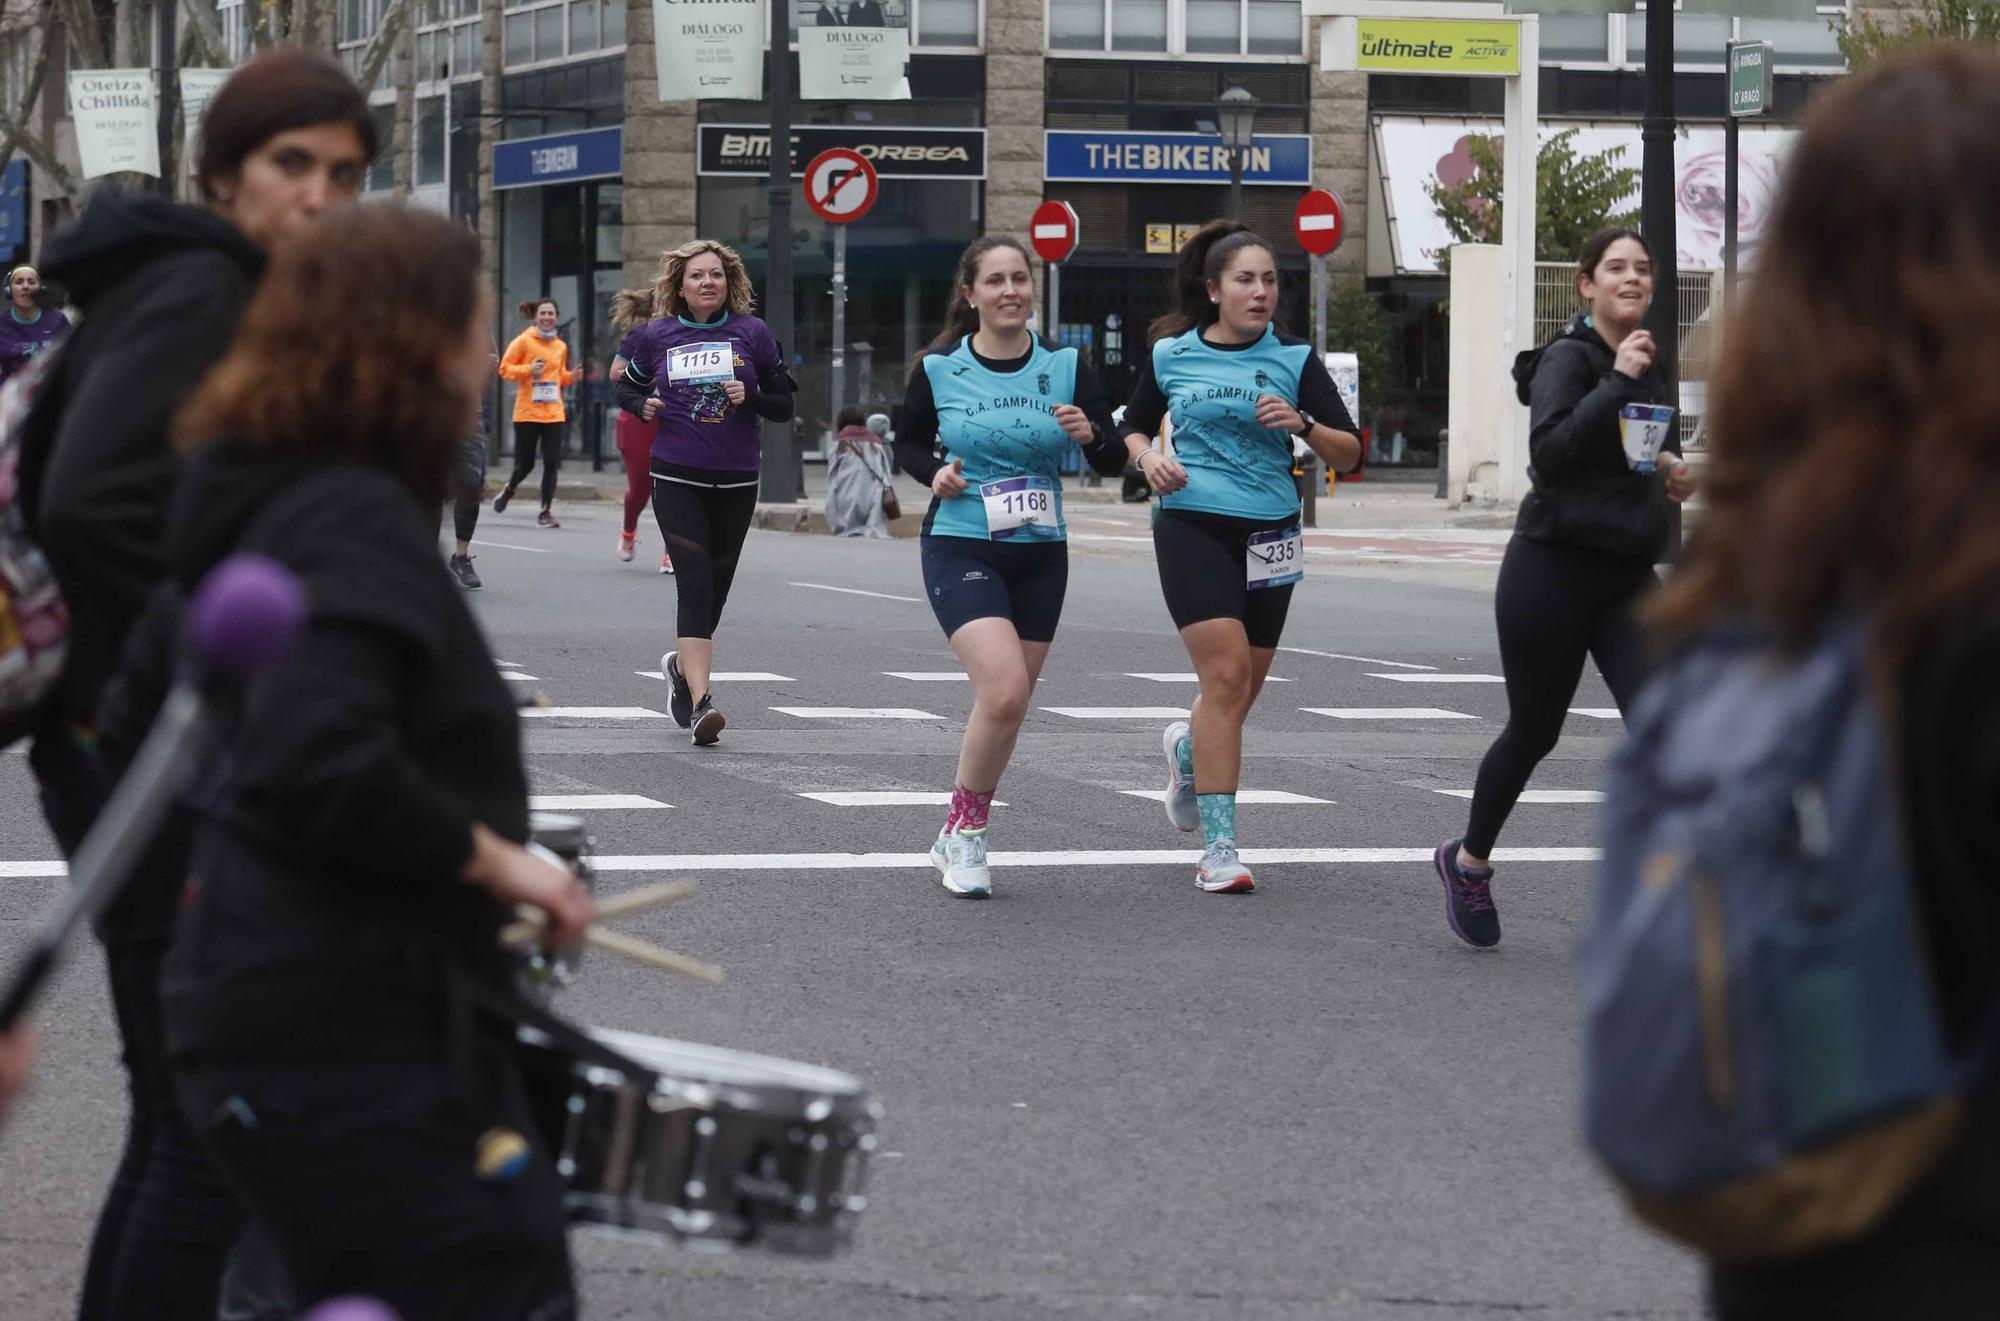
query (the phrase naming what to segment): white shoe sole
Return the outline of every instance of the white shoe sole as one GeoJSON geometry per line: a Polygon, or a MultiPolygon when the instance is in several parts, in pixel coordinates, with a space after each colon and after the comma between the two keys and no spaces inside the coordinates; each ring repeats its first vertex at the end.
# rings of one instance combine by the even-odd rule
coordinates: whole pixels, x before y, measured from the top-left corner
{"type": "Polygon", "coordinates": [[[932,865],[940,872],[942,886],[956,896],[974,899],[990,898],[991,894],[990,876],[981,887],[968,887],[955,882],[947,857],[935,849],[929,854],[932,865]]]}
{"type": "Polygon", "coordinates": [[[1254,891],[1254,878],[1246,871],[1210,878],[1197,871],[1197,885],[1203,892],[1214,894],[1249,893],[1254,891]]]}
{"type": "Polygon", "coordinates": [[[1191,822],[1185,820],[1175,811],[1175,790],[1180,781],[1176,748],[1180,738],[1189,733],[1189,726],[1184,722],[1176,722],[1165,727],[1162,739],[1163,750],[1168,763],[1168,778],[1163,806],[1170,824],[1183,833],[1192,833],[1202,829],[1197,806],[1191,822]]]}

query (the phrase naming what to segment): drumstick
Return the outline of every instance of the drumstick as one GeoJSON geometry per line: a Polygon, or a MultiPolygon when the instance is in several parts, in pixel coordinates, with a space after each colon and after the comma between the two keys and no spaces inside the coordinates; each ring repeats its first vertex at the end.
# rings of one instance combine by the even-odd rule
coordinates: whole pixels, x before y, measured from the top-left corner
{"type": "Polygon", "coordinates": [[[584,930],[583,936],[585,943],[632,959],[660,970],[680,974],[712,984],[720,983],[725,977],[721,968],[592,924],[584,930]]]}

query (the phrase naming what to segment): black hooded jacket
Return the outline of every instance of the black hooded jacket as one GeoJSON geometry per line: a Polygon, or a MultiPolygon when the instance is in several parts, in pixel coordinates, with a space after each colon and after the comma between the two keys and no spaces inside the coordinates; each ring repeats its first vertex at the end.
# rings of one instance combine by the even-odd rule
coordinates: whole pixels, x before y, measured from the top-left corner
{"type": "Polygon", "coordinates": [[[165,575],[165,525],[179,463],[170,442],[171,421],[209,368],[224,354],[264,267],[264,252],[233,226],[206,211],[158,198],[99,189],[78,221],[52,238],[44,253],[43,274],[66,287],[85,316],[55,361],[24,435],[22,487],[30,525],[53,567],[72,614],[66,666],[49,715],[81,725],[91,724],[104,686],[153,587],[165,575]]]}
{"type": "MultiPolygon", "coordinates": [[[[1638,474],[1630,468],[1620,437],[1619,412],[1626,403],[1673,404],[1670,393],[1656,366],[1636,380],[1614,370],[1615,353],[1584,316],[1577,316],[1544,348],[1519,355],[1514,368],[1518,398],[1531,409],[1529,474],[1533,488],[1521,503],[1515,534],[1535,540],[1579,546],[1651,564],[1666,554],[1672,523],[1662,473],[1638,474]]],[[[1678,454],[1678,441],[1669,441],[1662,452],[1678,454]]]]}

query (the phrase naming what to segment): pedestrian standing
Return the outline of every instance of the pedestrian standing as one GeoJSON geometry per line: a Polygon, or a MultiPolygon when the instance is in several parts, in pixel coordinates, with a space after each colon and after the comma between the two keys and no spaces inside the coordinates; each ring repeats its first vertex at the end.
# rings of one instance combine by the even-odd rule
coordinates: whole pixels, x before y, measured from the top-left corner
{"type": "Polygon", "coordinates": [[[575,1308],[560,1179],[526,1097],[511,1011],[516,961],[499,940],[521,904],[542,912],[553,944],[579,938],[593,908],[574,871],[529,852],[527,787],[514,700],[464,599],[435,553],[434,516],[492,370],[477,239],[452,221],[416,209],[355,206],[329,215],[276,257],[233,346],[180,417],[177,433],[192,452],[171,525],[173,577],[186,590],[231,554],[263,555],[298,577],[309,606],[299,642],[287,661],[249,681],[220,718],[218,768],[201,793],[193,873],[162,985],[169,1042],[181,1106],[219,1165],[273,1234],[303,1310],[345,1293],[379,1297],[403,1317],[569,1318],[575,1308]]]}
{"type": "MultiPolygon", "coordinates": [[[[651,448],[659,429],[657,417],[646,419],[619,408],[614,431],[627,482],[621,536],[617,552],[619,560],[629,562],[634,558],[639,518],[651,500],[651,448]]],[[[628,351],[635,344],[639,330],[654,317],[653,289],[622,290],[612,299],[612,322],[623,337],[608,376],[615,389],[630,362],[628,351]]],[[[659,567],[662,574],[673,573],[671,555],[663,553],[659,567]]]]}
{"type": "Polygon", "coordinates": [[[562,391],[582,378],[580,370],[569,370],[569,347],[558,335],[559,306],[552,297],[522,302],[518,312],[531,321],[503,354],[498,371],[501,378],[516,382],[517,392],[512,415],[516,442],[516,463],[508,482],[493,504],[496,513],[504,511],[522,482],[534,471],[538,454],[542,466],[540,510],[536,524],[547,529],[561,526],[551,511],[566,434],[566,414],[562,391]]]}
{"type": "Polygon", "coordinates": [[[645,420],[658,419],[659,429],[651,449],[654,514],[677,571],[676,649],[661,656],[661,668],[671,684],[670,713],[698,747],[712,745],[727,723],[709,693],[714,639],[755,511],[761,461],[761,420],[783,423],[793,418],[795,388],[783,349],[766,323],[751,314],[754,290],[738,253],[714,240],[698,239],[663,254],[655,290],[656,318],[642,326],[626,347],[627,369],[616,387],[621,408],[645,420]]]}
{"type": "Polygon", "coordinates": [[[892,464],[879,435],[867,425],[869,415],[859,406],[846,405],[837,413],[833,452],[828,463],[825,514],[831,535],[868,538],[889,538],[889,508],[901,509],[893,490],[892,464]]]}
{"type": "MultiPolygon", "coordinates": [[[[1857,1236],[1785,1259],[1715,1263],[1711,1299],[1722,1321],[1948,1321],[1991,1314],[2000,1291],[2000,1091],[1991,1062],[1991,1031],[2000,994],[2000,900],[1989,859],[2000,779],[2000,573],[2000,403],[1991,366],[2000,349],[2000,137],[2000,59],[1974,45],[1948,43],[1881,60],[1812,102],[1740,313],[1732,316],[1712,403],[1704,517],[1685,564],[1647,611],[1671,640],[1742,621],[1804,651],[1829,629],[1861,624],[1896,793],[1878,807],[1909,861],[1923,955],[1946,1050],[1986,1061],[1964,1084],[1952,1137],[1911,1170],[1908,1159],[1926,1144],[1884,1139],[1855,1198],[1876,1194],[1888,1209],[1857,1236]]],[[[1744,1009],[1760,988],[1729,985],[1728,1022],[1797,1025],[1792,1072],[1823,1081],[1826,1096],[1845,1097],[1842,1044],[1868,1040],[1886,1053],[1901,1045],[1866,1032],[1868,1013],[1847,982],[1794,959],[1795,982],[1821,993],[1778,1007],[1744,1009]]],[[[1815,1162],[1799,1190],[1841,1196],[1840,1166],[1815,1162]]],[[[1834,930],[1802,896],[1777,908],[1822,931],[1834,930]]]]}
{"type": "MultiPolygon", "coordinates": [[[[228,346],[271,252],[285,250],[318,214],[356,199],[377,143],[367,100],[336,62],[320,55],[282,46],[247,61],[221,86],[203,118],[196,174],[205,205],[178,205],[156,195],[97,189],[76,224],[49,240],[45,265],[86,314],[45,377],[24,437],[22,485],[29,519],[69,602],[71,633],[63,677],[37,731],[31,757],[49,824],[65,854],[72,856],[102,807],[111,777],[99,739],[100,711],[132,631],[167,570],[164,528],[182,466],[168,435],[173,417],[228,346]]],[[[99,923],[132,1101],[126,1142],[92,1240],[79,1315],[84,1321],[135,1316],[213,1318],[222,1266],[243,1217],[202,1153],[171,1095],[159,1004],[159,969],[176,921],[187,858],[170,833],[99,923]]]]}
{"type": "Polygon", "coordinates": [[[1204,833],[1205,849],[1195,878],[1210,893],[1248,893],[1255,882],[1237,854],[1235,813],[1245,720],[1268,675],[1303,563],[1299,492],[1292,473],[1294,437],[1304,440],[1332,470],[1351,471],[1361,459],[1359,432],[1326,368],[1307,340],[1279,333],[1273,324],[1279,293],[1275,255],[1267,242],[1239,223],[1216,221],[1204,226],[1182,248],[1175,267],[1176,307],[1149,327],[1152,346],[1122,423],[1128,454],[1163,501],[1153,530],[1158,570],[1168,609],[1194,665],[1201,686],[1188,722],[1170,723],[1162,737],[1168,769],[1166,813],[1177,830],[1204,833]],[[1164,422],[1172,424],[1173,458],[1151,447],[1164,422]]]}
{"type": "Polygon", "coordinates": [[[0,383],[4,381],[37,355],[53,347],[70,328],[70,323],[60,310],[41,306],[43,290],[39,274],[33,266],[21,265],[10,272],[7,281],[9,300],[7,317],[0,320],[0,383]]]}
{"type": "Polygon", "coordinates": [[[1498,835],[1534,769],[1557,743],[1587,657],[1594,659],[1622,712],[1644,677],[1644,650],[1633,609],[1657,582],[1654,565],[1668,550],[1672,504],[1689,499],[1696,489],[1693,470],[1681,460],[1665,374],[1655,362],[1655,340],[1641,325],[1654,291],[1650,247],[1638,232],[1611,227],[1586,241],[1574,280],[1586,308],[1543,348],[1523,354],[1515,366],[1518,397],[1530,407],[1530,492],[1524,499],[1496,583],[1495,613],[1509,708],[1508,723],[1480,763],[1466,831],[1436,848],[1433,865],[1444,887],[1449,928],[1466,943],[1483,948],[1497,944],[1501,935],[1489,860],[1498,835]]]}
{"type": "Polygon", "coordinates": [[[927,598],[973,689],[973,704],[961,745],[949,812],[930,854],[948,891],[972,899],[991,895],[987,839],[990,805],[1013,751],[1061,616],[1067,586],[1068,560],[1059,465],[1074,444],[1099,472],[1117,473],[1125,461],[1102,389],[1074,347],[1051,348],[1029,328],[1036,301],[1026,250],[1009,235],[986,235],[967,246],[958,263],[944,326],[911,372],[896,442],[902,467],[934,491],[919,543],[927,598]]]}

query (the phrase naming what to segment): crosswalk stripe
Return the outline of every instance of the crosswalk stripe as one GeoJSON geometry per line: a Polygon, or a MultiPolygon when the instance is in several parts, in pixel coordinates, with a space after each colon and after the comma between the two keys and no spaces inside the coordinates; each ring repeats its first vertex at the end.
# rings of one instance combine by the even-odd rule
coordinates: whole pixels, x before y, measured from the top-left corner
{"type": "MultiPolygon", "coordinates": [[[[1234,796],[1238,805],[1331,805],[1334,801],[1280,790],[1239,789],[1234,796]]],[[[1132,789],[1119,791],[1125,795],[1162,802],[1166,799],[1167,791],[1152,789],[1132,789]]]]}
{"type": "Polygon", "coordinates": [[[539,682],[538,676],[521,672],[517,670],[502,670],[499,675],[506,681],[513,682],[539,682]]]}
{"type": "Polygon", "coordinates": [[[539,718],[598,719],[604,720],[623,719],[667,719],[665,713],[639,707],[527,707],[518,712],[524,718],[539,718]]]}
{"type": "MultiPolygon", "coordinates": [[[[796,682],[792,677],[770,672],[747,671],[743,672],[711,672],[710,679],[712,683],[787,683],[796,682]]],[[[642,670],[633,672],[638,676],[660,681],[664,681],[666,677],[662,670],[642,670]]]]}
{"type": "MultiPolygon", "coordinates": [[[[1516,802],[1524,804],[1592,804],[1602,802],[1605,796],[1602,791],[1586,790],[1544,790],[1529,789],[1522,792],[1516,802]]],[[[1469,801],[1474,795],[1473,789],[1439,788],[1432,791],[1439,794],[1469,801]]]]}
{"type": "Polygon", "coordinates": [[[1280,646],[1276,650],[1289,653],[1307,655],[1323,658],[1345,660],[1402,669],[1421,671],[1435,671],[1437,667],[1378,658],[1328,652],[1295,646],[1280,646]]]}
{"type": "Polygon", "coordinates": [[[1189,714],[1188,709],[1177,707],[1088,707],[1044,706],[1041,710],[1074,719],[1095,720],[1153,720],[1186,718],[1189,714]]]}
{"type": "Polygon", "coordinates": [[[923,603],[922,598],[905,596],[817,583],[801,582],[790,582],[788,586],[881,599],[912,603],[923,603]]]}
{"type": "MultiPolygon", "coordinates": [[[[796,796],[835,806],[850,807],[905,806],[950,806],[953,794],[943,791],[828,791],[801,793],[796,796]]],[[[1008,807],[1007,803],[995,799],[991,805],[995,807],[1008,807]]]]}
{"type": "Polygon", "coordinates": [[[673,805],[641,795],[623,794],[552,794],[529,796],[530,810],[561,812],[568,811],[663,809],[673,805]]]}
{"type": "MultiPolygon", "coordinates": [[[[1122,676],[1161,683],[1199,683],[1199,676],[1191,672],[1127,672],[1122,676]]],[[[1273,675],[1267,677],[1266,682],[1273,683],[1289,682],[1292,680],[1273,675]]]]}
{"type": "Polygon", "coordinates": [[[772,706],[771,711],[806,719],[858,719],[943,721],[944,717],[917,709],[892,707],[870,708],[835,706],[802,706],[798,707],[772,706]]]}
{"type": "Polygon", "coordinates": [[[1613,708],[1569,708],[1570,714],[1597,719],[1616,720],[1621,718],[1621,712],[1614,706],[1613,708]]]}
{"type": "Polygon", "coordinates": [[[1405,683],[1452,684],[1504,684],[1503,676],[1488,674],[1402,673],[1370,673],[1369,677],[1405,683]]]}
{"type": "Polygon", "coordinates": [[[1301,707],[1300,711],[1345,720],[1471,720],[1479,718],[1465,713],[1436,708],[1347,708],[1301,707]]]}
{"type": "Polygon", "coordinates": [[[894,677],[915,682],[962,682],[969,681],[969,676],[961,671],[941,671],[897,672],[884,672],[885,677],[894,677]]]}

